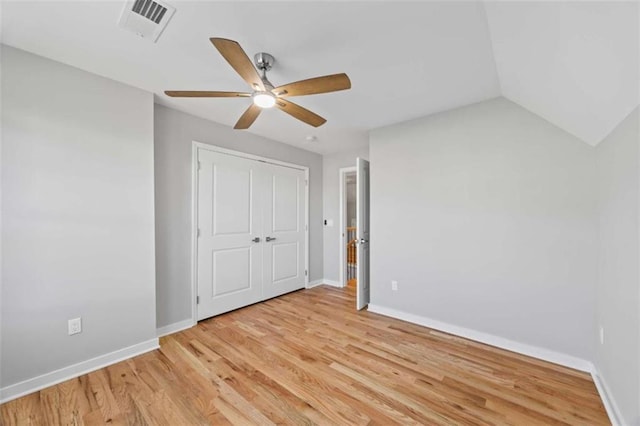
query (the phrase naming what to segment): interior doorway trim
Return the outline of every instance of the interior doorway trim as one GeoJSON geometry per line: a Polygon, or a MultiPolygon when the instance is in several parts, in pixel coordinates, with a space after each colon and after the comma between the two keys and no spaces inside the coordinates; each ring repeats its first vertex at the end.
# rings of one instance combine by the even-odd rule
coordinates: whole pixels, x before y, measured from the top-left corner
{"type": "Polygon", "coordinates": [[[339,223],[339,251],[338,249],[339,257],[339,282],[342,287],[346,287],[346,270],[347,266],[346,251],[346,235],[345,231],[346,225],[347,206],[346,185],[346,175],[350,173],[354,173],[358,170],[356,166],[349,167],[344,167],[339,169],[339,193],[340,197],[339,206],[339,214],[340,218],[339,223]]]}
{"type": "Polygon", "coordinates": [[[305,171],[305,201],[304,199],[305,211],[304,215],[305,223],[305,269],[307,273],[305,276],[305,288],[310,288],[309,283],[309,189],[309,168],[305,166],[273,159],[220,147],[215,145],[192,141],[192,185],[191,244],[191,307],[193,324],[197,324],[197,285],[198,225],[198,150],[202,149],[210,151],[285,167],[301,170],[305,171]]]}

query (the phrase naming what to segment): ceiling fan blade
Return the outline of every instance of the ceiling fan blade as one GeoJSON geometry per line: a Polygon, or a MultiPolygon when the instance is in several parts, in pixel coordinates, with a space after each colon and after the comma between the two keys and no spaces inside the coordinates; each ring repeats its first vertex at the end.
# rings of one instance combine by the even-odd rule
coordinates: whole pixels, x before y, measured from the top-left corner
{"type": "Polygon", "coordinates": [[[249,93],[235,92],[209,91],[167,91],[163,92],[168,96],[173,97],[249,97],[252,95],[249,93]]]}
{"type": "Polygon", "coordinates": [[[264,84],[252,62],[238,43],[235,41],[222,38],[210,38],[210,40],[220,53],[241,77],[255,90],[265,91],[264,84]]]}
{"type": "Polygon", "coordinates": [[[235,123],[234,129],[246,129],[250,127],[256,119],[261,112],[261,108],[254,104],[251,104],[249,108],[245,111],[236,124],[235,123]]]}
{"type": "Polygon", "coordinates": [[[326,119],[292,102],[282,99],[277,99],[275,106],[281,110],[292,116],[297,119],[302,121],[314,127],[318,127],[325,123],[326,119]]]}
{"type": "Polygon", "coordinates": [[[307,95],[326,93],[349,89],[351,88],[351,83],[349,78],[345,73],[341,73],[308,79],[295,82],[280,86],[272,90],[272,92],[280,97],[285,97],[307,95]]]}

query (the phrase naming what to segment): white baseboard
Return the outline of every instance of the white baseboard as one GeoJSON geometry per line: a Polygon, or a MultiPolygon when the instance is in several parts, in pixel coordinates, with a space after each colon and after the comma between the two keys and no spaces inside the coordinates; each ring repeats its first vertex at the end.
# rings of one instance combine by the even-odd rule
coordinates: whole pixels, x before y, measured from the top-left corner
{"type": "Polygon", "coordinates": [[[322,282],[324,284],[335,287],[341,288],[343,287],[342,284],[337,281],[325,279],[323,279],[322,282]]]}
{"type": "Polygon", "coordinates": [[[0,403],[4,403],[9,401],[45,388],[99,369],[107,366],[159,348],[158,339],[154,338],[149,340],[78,363],[5,387],[0,389],[0,403]]]}
{"type": "Polygon", "coordinates": [[[622,415],[605,380],[598,372],[597,368],[593,366],[591,373],[594,382],[602,401],[609,418],[613,426],[622,426],[624,422],[622,415]]]}
{"type": "Polygon", "coordinates": [[[157,337],[162,337],[171,334],[193,327],[196,323],[191,319],[188,319],[181,321],[161,327],[157,329],[157,337]]]}
{"type": "Polygon", "coordinates": [[[368,310],[372,312],[402,320],[427,327],[486,344],[546,361],[589,373],[593,370],[593,366],[591,362],[574,356],[518,342],[490,334],[454,325],[413,314],[408,313],[394,309],[370,304],[368,310]]]}
{"type": "Polygon", "coordinates": [[[310,281],[306,288],[312,288],[321,285],[327,285],[335,287],[342,288],[343,286],[337,281],[330,280],[326,279],[323,278],[318,280],[310,281]]]}
{"type": "Polygon", "coordinates": [[[318,286],[323,284],[323,279],[318,279],[320,280],[314,280],[309,282],[306,288],[308,289],[311,288],[318,286]]]}

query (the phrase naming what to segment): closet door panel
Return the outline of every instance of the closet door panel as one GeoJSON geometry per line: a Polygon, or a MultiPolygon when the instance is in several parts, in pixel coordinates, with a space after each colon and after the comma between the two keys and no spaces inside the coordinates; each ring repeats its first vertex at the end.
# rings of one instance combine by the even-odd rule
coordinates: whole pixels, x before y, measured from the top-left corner
{"type": "Polygon", "coordinates": [[[271,241],[265,241],[264,262],[264,276],[263,285],[265,298],[273,297],[305,287],[304,253],[305,247],[305,175],[304,171],[280,166],[268,165],[267,169],[268,179],[268,187],[265,193],[264,233],[271,241]]]}
{"type": "Polygon", "coordinates": [[[263,238],[263,207],[265,174],[262,163],[201,149],[198,153],[199,166],[198,185],[198,255],[197,282],[199,301],[197,308],[197,316],[199,320],[260,301],[263,297],[262,287],[263,273],[262,265],[263,242],[253,242],[253,238],[263,238]]]}

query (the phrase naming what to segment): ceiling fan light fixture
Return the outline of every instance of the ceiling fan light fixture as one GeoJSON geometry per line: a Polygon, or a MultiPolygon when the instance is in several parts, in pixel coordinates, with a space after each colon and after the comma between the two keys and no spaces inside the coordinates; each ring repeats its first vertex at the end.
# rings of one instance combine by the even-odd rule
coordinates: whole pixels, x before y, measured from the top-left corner
{"type": "Polygon", "coordinates": [[[253,103],[257,106],[261,108],[270,108],[274,106],[276,102],[276,99],[274,95],[268,92],[258,91],[260,92],[256,92],[252,95],[253,103]]]}

